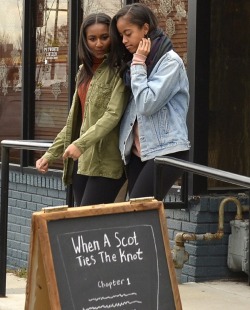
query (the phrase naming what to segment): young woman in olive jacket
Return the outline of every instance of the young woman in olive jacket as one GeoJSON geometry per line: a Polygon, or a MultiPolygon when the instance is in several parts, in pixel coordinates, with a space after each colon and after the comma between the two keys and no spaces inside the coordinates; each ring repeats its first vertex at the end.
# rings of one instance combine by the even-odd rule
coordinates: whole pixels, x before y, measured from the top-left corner
{"type": "Polygon", "coordinates": [[[107,63],[106,55],[110,47],[109,27],[110,23],[110,17],[102,13],[88,15],[82,23],[79,42],[79,57],[82,63],[76,78],[76,90],[73,99],[72,105],[65,126],[57,136],[52,145],[48,150],[36,163],[36,168],[43,173],[47,172],[50,163],[62,156],[64,160],[64,167],[63,180],[65,185],[72,184],[75,202],[77,206],[90,205],[104,203],[113,203],[116,197],[125,180],[123,164],[119,149],[119,123],[125,108],[129,94],[122,80],[115,70],[111,70],[107,63]]]}

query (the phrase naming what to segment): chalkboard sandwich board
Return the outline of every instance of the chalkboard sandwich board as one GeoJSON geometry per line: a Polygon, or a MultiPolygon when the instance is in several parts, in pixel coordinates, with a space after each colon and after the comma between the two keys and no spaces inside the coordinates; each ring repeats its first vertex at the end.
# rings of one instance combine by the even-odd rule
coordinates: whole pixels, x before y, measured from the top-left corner
{"type": "Polygon", "coordinates": [[[59,207],[53,213],[53,209],[35,212],[32,217],[32,225],[25,309],[30,310],[93,310],[106,309],[129,310],[181,310],[182,308],[169,243],[163,203],[153,199],[149,200],[140,200],[126,202],[75,208],[59,207]]]}

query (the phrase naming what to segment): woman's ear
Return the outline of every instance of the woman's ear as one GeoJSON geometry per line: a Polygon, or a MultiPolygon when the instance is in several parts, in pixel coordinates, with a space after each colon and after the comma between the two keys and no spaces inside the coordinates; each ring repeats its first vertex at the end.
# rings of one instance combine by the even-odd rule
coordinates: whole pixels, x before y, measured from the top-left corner
{"type": "Polygon", "coordinates": [[[147,23],[146,22],[143,26],[144,33],[144,37],[147,37],[149,30],[149,24],[147,23]]]}

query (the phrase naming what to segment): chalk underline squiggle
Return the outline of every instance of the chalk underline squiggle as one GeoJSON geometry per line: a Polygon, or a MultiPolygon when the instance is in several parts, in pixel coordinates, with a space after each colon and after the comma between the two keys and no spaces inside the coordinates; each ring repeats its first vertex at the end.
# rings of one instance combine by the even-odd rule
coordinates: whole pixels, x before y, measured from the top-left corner
{"type": "Polygon", "coordinates": [[[126,297],[134,295],[137,295],[137,293],[130,293],[128,294],[121,294],[110,296],[94,298],[89,299],[89,302],[94,301],[96,301],[108,299],[113,299],[119,297],[126,297]]]}
{"type": "Polygon", "coordinates": [[[93,310],[104,309],[108,309],[112,308],[121,307],[127,305],[131,305],[136,303],[140,303],[140,304],[143,302],[139,301],[126,301],[124,302],[111,304],[109,305],[103,305],[95,307],[91,307],[81,309],[83,310],[93,310]]]}

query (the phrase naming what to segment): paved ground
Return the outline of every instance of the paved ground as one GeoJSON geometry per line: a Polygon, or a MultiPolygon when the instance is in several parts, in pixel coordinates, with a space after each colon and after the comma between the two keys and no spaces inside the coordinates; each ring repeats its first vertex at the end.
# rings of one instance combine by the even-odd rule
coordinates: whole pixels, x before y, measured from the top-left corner
{"type": "MultiPolygon", "coordinates": [[[[221,309],[230,310],[245,310],[250,309],[250,286],[245,282],[217,281],[212,282],[196,283],[187,283],[178,285],[182,303],[183,310],[223,310],[221,309]]],[[[0,299],[0,310],[23,310],[25,303],[25,294],[26,280],[15,276],[9,273],[7,275],[6,289],[7,296],[0,299]]]]}
{"type": "Polygon", "coordinates": [[[10,273],[7,273],[6,284],[6,297],[0,298],[0,310],[22,310],[24,309],[25,301],[25,294],[26,280],[22,278],[17,277],[10,273]]]}
{"type": "Polygon", "coordinates": [[[227,310],[245,310],[250,309],[250,287],[247,283],[231,282],[222,282],[214,281],[216,282],[194,283],[188,283],[179,285],[179,289],[181,297],[182,302],[183,310],[220,310],[224,309],[227,310]]]}

